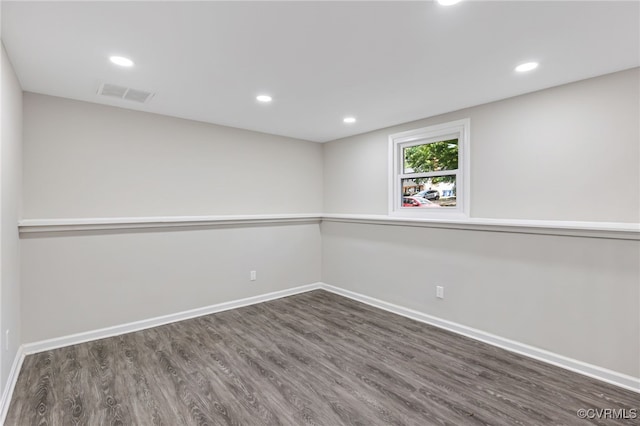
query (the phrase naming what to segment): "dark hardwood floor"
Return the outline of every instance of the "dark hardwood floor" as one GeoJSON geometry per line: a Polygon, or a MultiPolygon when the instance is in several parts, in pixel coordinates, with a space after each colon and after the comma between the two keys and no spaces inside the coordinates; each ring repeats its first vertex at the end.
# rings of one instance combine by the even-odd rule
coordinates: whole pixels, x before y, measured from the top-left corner
{"type": "Polygon", "coordinates": [[[639,419],[613,420],[582,420],[576,414],[579,409],[640,409],[640,395],[555,367],[319,290],[307,293],[133,333],[31,355],[24,361],[5,425],[330,425],[539,425],[640,424],[639,419]]]}

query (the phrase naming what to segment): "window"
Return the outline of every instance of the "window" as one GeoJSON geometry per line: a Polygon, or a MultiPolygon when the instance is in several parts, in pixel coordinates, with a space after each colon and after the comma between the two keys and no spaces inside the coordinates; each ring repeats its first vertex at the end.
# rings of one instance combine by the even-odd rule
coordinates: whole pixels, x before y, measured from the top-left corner
{"type": "Polygon", "coordinates": [[[389,215],[440,218],[460,218],[469,216],[469,137],[470,119],[457,121],[390,135],[389,140],[390,153],[389,202],[389,215]]]}

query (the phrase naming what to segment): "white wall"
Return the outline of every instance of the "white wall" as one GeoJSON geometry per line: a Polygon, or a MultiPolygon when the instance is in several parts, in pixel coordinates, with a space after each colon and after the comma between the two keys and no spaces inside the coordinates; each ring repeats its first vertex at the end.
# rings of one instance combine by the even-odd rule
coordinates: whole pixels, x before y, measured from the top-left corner
{"type": "MultiPolygon", "coordinates": [[[[637,222],[640,211],[638,69],[634,69],[321,145],[200,123],[32,94],[25,94],[24,175],[25,218],[47,218],[282,213],[315,213],[323,210],[329,213],[386,214],[387,201],[387,134],[460,118],[471,117],[472,175],[472,215],[482,217],[623,222],[637,222]],[[255,203],[237,198],[248,191],[255,203]]],[[[317,224],[228,228],[39,234],[22,238],[22,311],[24,342],[28,342],[109,326],[318,281],[325,282],[636,377],[640,377],[639,307],[640,253],[637,241],[428,229],[325,222],[320,229],[317,224]],[[436,301],[434,285],[445,285],[446,300],[436,301]],[[258,282],[248,282],[248,270],[258,269],[258,282]]]]}
{"type": "Polygon", "coordinates": [[[58,218],[91,217],[308,213],[322,212],[322,145],[283,137],[100,105],[29,93],[25,93],[24,156],[24,218],[58,218]]]}
{"type": "MultiPolygon", "coordinates": [[[[323,282],[356,292],[632,376],[640,377],[640,245],[638,241],[471,231],[322,222],[323,282]],[[445,300],[435,298],[435,285],[445,286],[445,300]]],[[[640,104],[639,69],[634,69],[328,143],[324,150],[325,213],[387,214],[387,138],[389,134],[466,117],[471,118],[471,215],[476,217],[578,221],[636,222],[640,221],[640,104]]]]}
{"type": "Polygon", "coordinates": [[[10,369],[21,341],[20,306],[20,251],[17,225],[20,212],[22,161],[22,90],[3,46],[0,61],[1,75],[1,87],[0,124],[1,128],[0,151],[0,266],[0,343],[0,395],[4,389],[10,369]],[[5,350],[6,330],[10,330],[9,347],[5,350]]]}
{"type": "Polygon", "coordinates": [[[625,71],[446,114],[327,143],[324,152],[325,213],[387,214],[388,162],[388,136],[394,133],[465,118],[471,119],[471,216],[492,218],[619,222],[640,222],[640,137],[639,116],[640,68],[625,71]]]}
{"type": "MultiPolygon", "coordinates": [[[[24,96],[24,218],[66,218],[318,213],[322,211],[322,148],[320,144],[208,124],[28,93],[24,96]]],[[[320,281],[320,231],[317,223],[212,228],[198,227],[186,229],[35,234],[22,238],[22,315],[24,343],[141,320],[320,281]],[[257,270],[258,281],[249,282],[249,270],[257,270]]]]}
{"type": "Polygon", "coordinates": [[[629,375],[640,377],[640,244],[636,241],[490,232],[322,222],[323,282],[542,349],[629,375]],[[445,299],[436,299],[436,285],[445,286],[445,299]]]}
{"type": "Polygon", "coordinates": [[[292,225],[205,229],[161,230],[138,232],[99,232],[57,235],[33,235],[22,239],[23,267],[23,335],[26,343],[137,321],[313,283],[320,281],[320,233],[318,224],[292,225]],[[257,270],[257,281],[251,282],[248,276],[251,270],[257,270]]]}

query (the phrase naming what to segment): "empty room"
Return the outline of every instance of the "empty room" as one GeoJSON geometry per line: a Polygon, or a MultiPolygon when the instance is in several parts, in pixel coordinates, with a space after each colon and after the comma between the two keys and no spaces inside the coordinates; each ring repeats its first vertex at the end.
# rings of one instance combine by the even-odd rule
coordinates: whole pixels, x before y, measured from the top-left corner
{"type": "Polygon", "coordinates": [[[0,425],[323,425],[640,425],[640,2],[636,1],[3,1],[1,5],[0,128],[0,425]]]}

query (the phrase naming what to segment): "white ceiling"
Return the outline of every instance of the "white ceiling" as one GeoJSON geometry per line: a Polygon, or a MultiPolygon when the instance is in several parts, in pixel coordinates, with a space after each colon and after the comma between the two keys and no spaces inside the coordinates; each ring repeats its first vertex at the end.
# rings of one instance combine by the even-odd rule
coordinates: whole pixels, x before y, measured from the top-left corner
{"type": "Polygon", "coordinates": [[[24,90],[322,142],[640,65],[640,4],[636,1],[477,2],[468,0],[447,8],[432,1],[396,2],[89,2],[2,2],[2,38],[24,90]],[[158,93],[148,104],[140,104],[100,97],[95,93],[102,81],[158,93]],[[134,59],[136,66],[126,70],[109,63],[108,57],[117,54],[134,59]],[[540,68],[528,74],[515,74],[514,65],[529,60],[540,61],[540,68]],[[270,93],[275,100],[267,106],[254,101],[258,93],[270,93]],[[345,115],[357,116],[357,123],[348,125],[341,121],[345,115]]]}

